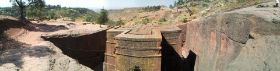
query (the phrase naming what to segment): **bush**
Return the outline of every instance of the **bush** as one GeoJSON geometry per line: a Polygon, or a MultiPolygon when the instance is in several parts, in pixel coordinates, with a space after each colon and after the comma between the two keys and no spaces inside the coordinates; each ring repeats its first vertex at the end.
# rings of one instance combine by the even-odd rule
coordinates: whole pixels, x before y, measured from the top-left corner
{"type": "Polygon", "coordinates": [[[145,18],[141,20],[141,24],[146,24],[150,23],[150,19],[146,18],[145,18]]]}
{"type": "Polygon", "coordinates": [[[147,18],[143,18],[135,22],[135,24],[147,24],[151,22],[151,20],[147,18]]]}
{"type": "Polygon", "coordinates": [[[83,16],[85,21],[88,22],[92,22],[96,21],[96,20],[98,16],[99,15],[93,14],[87,13],[89,14],[86,14],[83,16]]]}
{"type": "Polygon", "coordinates": [[[59,18],[59,16],[57,16],[54,12],[48,11],[47,14],[49,14],[45,17],[50,20],[50,19],[54,19],[55,20],[59,18]]]}
{"type": "Polygon", "coordinates": [[[164,18],[161,18],[160,17],[159,22],[165,22],[168,21],[164,18]]]}
{"type": "Polygon", "coordinates": [[[180,15],[179,17],[179,21],[183,22],[184,23],[188,22],[188,16],[184,15],[180,15]]]}
{"type": "Polygon", "coordinates": [[[35,20],[44,19],[46,17],[44,13],[45,13],[45,9],[43,8],[38,8],[38,9],[34,7],[31,6],[31,8],[30,6],[26,12],[26,17],[27,15],[28,19],[35,19],[33,20],[37,19],[35,20]]]}
{"type": "Polygon", "coordinates": [[[115,23],[118,25],[124,25],[125,23],[124,24],[123,20],[119,20],[115,23]]]}
{"type": "Polygon", "coordinates": [[[105,24],[107,25],[114,26],[118,26],[126,24],[121,20],[116,21],[110,20],[105,24]]]}

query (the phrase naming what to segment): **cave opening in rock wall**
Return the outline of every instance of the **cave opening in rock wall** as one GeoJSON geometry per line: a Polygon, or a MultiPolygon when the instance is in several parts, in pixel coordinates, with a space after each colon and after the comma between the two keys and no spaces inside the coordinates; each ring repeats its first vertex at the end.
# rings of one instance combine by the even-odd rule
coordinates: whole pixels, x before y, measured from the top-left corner
{"type": "Polygon", "coordinates": [[[45,39],[50,41],[51,42],[56,46],[62,50],[63,54],[64,54],[78,61],[79,63],[92,69],[95,71],[103,71],[103,66],[105,49],[106,45],[106,30],[98,32],[92,34],[80,36],[74,37],[68,36],[70,37],[63,37],[55,38],[57,37],[51,38],[45,38],[45,39]]]}
{"type": "Polygon", "coordinates": [[[180,56],[175,50],[167,41],[164,37],[161,43],[162,51],[161,49],[162,54],[161,69],[161,71],[181,71],[181,66],[182,60],[180,56]]]}
{"type": "Polygon", "coordinates": [[[189,50],[189,54],[187,58],[184,58],[179,55],[174,48],[175,47],[173,47],[169,44],[165,38],[164,37],[161,44],[162,48],[161,53],[162,51],[161,71],[194,71],[194,68],[197,55],[194,52],[190,51],[189,50]]]}
{"type": "Polygon", "coordinates": [[[182,66],[182,70],[185,71],[194,71],[195,65],[196,60],[197,56],[193,51],[189,51],[189,56],[188,54],[187,58],[183,58],[182,66]]]}

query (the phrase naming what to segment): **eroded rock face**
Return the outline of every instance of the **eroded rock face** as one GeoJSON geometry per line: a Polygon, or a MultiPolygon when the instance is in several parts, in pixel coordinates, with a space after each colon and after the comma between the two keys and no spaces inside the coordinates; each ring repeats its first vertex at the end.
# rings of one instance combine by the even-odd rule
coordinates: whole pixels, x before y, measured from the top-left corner
{"type": "MultiPolygon", "coordinates": [[[[248,14],[247,12],[243,12],[239,11],[240,12],[231,12],[210,16],[206,18],[194,21],[191,22],[185,25],[184,29],[186,29],[185,33],[186,37],[184,47],[185,54],[182,55],[188,55],[187,51],[193,51],[197,56],[195,67],[195,71],[276,71],[280,70],[276,66],[280,64],[279,60],[280,60],[279,56],[274,54],[279,54],[277,51],[279,47],[280,41],[279,36],[279,32],[276,32],[276,30],[280,31],[279,27],[275,29],[275,26],[279,26],[278,24],[274,24],[266,18],[261,17],[255,14],[248,14]]],[[[268,14],[269,12],[264,12],[268,14]]]]}
{"type": "Polygon", "coordinates": [[[241,50],[239,54],[233,61],[226,65],[228,66],[223,70],[228,71],[279,71],[280,69],[278,65],[280,64],[279,59],[280,61],[280,55],[279,57],[280,51],[280,37],[278,36],[265,36],[256,39],[252,39],[248,40],[246,44],[241,50]]]}

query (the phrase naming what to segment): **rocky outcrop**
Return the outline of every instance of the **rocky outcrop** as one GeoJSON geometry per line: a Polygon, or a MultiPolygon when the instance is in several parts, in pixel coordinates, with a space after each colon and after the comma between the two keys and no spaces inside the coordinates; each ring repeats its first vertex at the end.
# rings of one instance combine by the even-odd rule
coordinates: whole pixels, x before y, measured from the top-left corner
{"type": "MultiPolygon", "coordinates": [[[[26,46],[19,46],[18,48],[12,49],[8,49],[4,51],[2,51],[0,58],[0,70],[7,71],[92,71],[91,69],[78,63],[77,61],[61,53],[63,52],[51,43],[49,42],[43,42],[45,43],[38,44],[30,47],[26,46]]],[[[8,44],[16,45],[19,43],[10,43],[8,44]]]]}
{"type": "MultiPolygon", "coordinates": [[[[62,50],[57,47],[52,43],[47,41],[39,40],[40,41],[35,41],[31,40],[34,42],[38,42],[38,44],[28,44],[27,42],[19,41],[19,39],[13,37],[17,36],[21,36],[26,33],[26,30],[29,30],[29,32],[35,31],[33,30],[31,31],[24,26],[23,23],[20,22],[15,19],[3,18],[0,15],[0,28],[1,26],[0,33],[0,71],[94,71],[88,67],[81,64],[77,61],[62,53],[62,50]],[[20,31],[23,30],[23,32],[20,31]]],[[[33,39],[38,37],[39,39],[40,34],[36,35],[28,36],[28,40],[29,38],[33,39]]],[[[39,31],[41,30],[37,31],[35,32],[41,32],[39,31]]],[[[46,28],[44,29],[48,29],[50,28],[46,28]]]]}
{"type": "Polygon", "coordinates": [[[195,67],[195,71],[280,71],[279,67],[276,66],[280,64],[280,57],[276,54],[279,54],[279,44],[280,40],[279,37],[280,25],[271,21],[274,20],[279,20],[279,10],[271,8],[267,9],[250,8],[246,8],[240,10],[228,12],[211,16],[201,19],[193,21],[187,24],[183,25],[186,32],[184,33],[186,37],[183,49],[182,56],[187,56],[189,51],[194,52],[197,56],[195,67]]]}
{"type": "Polygon", "coordinates": [[[245,46],[240,49],[243,51],[240,51],[238,56],[234,58],[234,60],[227,64],[227,67],[223,70],[228,71],[279,71],[280,69],[278,65],[280,64],[279,59],[280,61],[280,56],[277,54],[280,54],[279,49],[280,51],[279,45],[280,47],[280,38],[279,36],[275,36],[271,35],[273,36],[266,36],[255,39],[252,39],[248,40],[245,46]]]}

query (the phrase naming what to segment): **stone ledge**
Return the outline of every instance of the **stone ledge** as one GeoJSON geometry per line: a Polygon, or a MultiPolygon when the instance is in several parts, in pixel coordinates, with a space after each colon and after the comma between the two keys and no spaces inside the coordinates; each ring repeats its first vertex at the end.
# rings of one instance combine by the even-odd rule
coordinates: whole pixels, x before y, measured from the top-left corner
{"type": "Polygon", "coordinates": [[[58,38],[73,37],[77,37],[89,35],[97,33],[104,31],[105,31],[109,28],[100,28],[102,29],[94,30],[83,29],[75,30],[77,29],[67,30],[62,30],[54,32],[47,34],[43,34],[41,37],[45,39],[50,38],[58,38]]]}
{"type": "Polygon", "coordinates": [[[116,53],[116,55],[120,55],[125,56],[138,58],[157,58],[163,56],[160,54],[156,55],[144,56],[131,55],[126,54],[122,54],[116,53]]]}
{"type": "Polygon", "coordinates": [[[161,50],[162,47],[140,47],[142,48],[138,47],[130,47],[126,46],[128,47],[124,46],[118,46],[115,48],[123,49],[127,49],[136,51],[140,51],[153,50],[161,50]]]}
{"type": "Polygon", "coordinates": [[[136,41],[156,41],[160,42],[162,39],[162,35],[161,37],[160,31],[159,31],[155,29],[154,30],[153,28],[152,33],[151,35],[142,35],[128,34],[130,31],[131,30],[128,30],[120,34],[115,37],[117,40],[121,40],[136,41]]]}
{"type": "Polygon", "coordinates": [[[169,27],[167,28],[162,28],[160,29],[161,33],[180,33],[182,30],[178,27],[169,27]]]}

